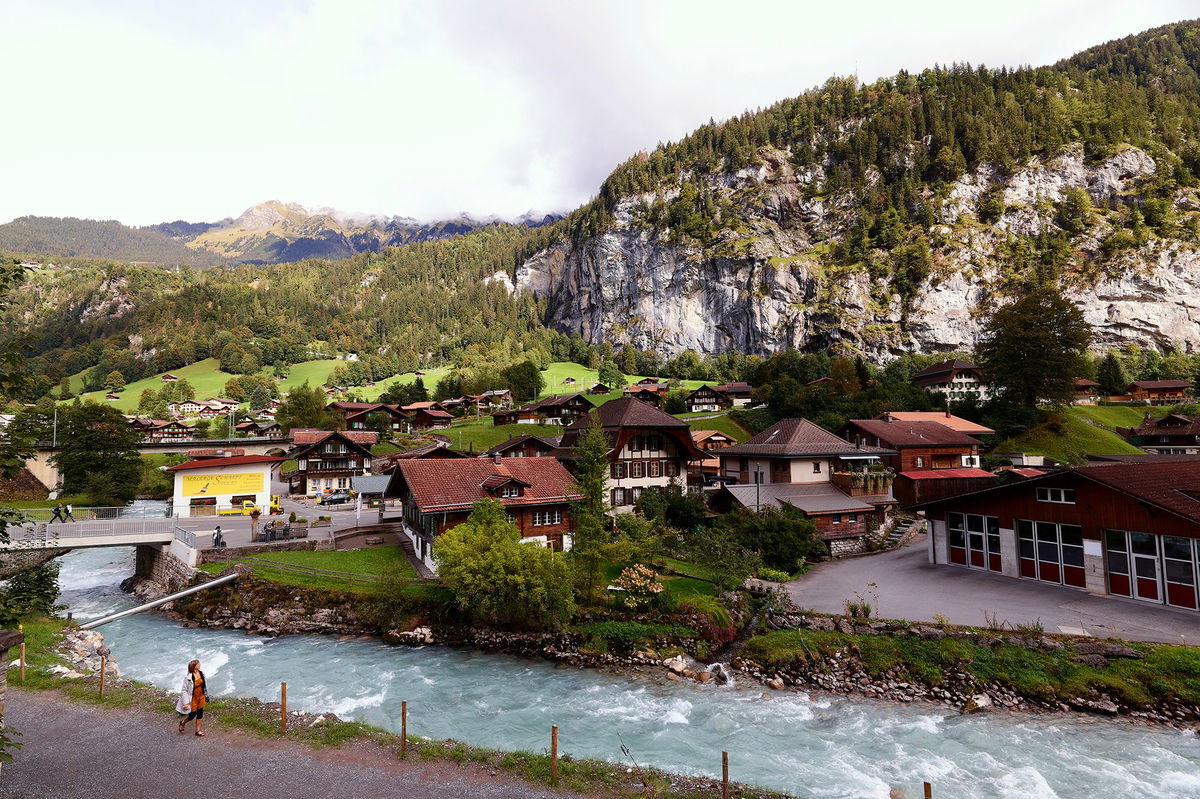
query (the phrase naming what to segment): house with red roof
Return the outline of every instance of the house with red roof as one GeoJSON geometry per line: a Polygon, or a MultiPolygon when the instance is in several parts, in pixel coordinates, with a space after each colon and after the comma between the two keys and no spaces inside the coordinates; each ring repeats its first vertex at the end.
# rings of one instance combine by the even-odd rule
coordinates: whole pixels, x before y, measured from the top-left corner
{"type": "Polygon", "coordinates": [[[403,432],[406,428],[409,414],[404,412],[398,405],[372,402],[333,401],[326,407],[345,420],[347,429],[354,430],[386,430],[394,432],[403,432]]]}
{"type": "Polygon", "coordinates": [[[503,458],[498,455],[486,458],[398,460],[385,496],[400,498],[404,519],[415,533],[417,556],[426,561],[436,536],[466,521],[475,502],[486,499],[500,502],[524,539],[560,550],[569,547],[569,536],[573,529],[570,506],[583,498],[575,487],[573,476],[555,458],[503,458]]]}
{"type": "Polygon", "coordinates": [[[898,421],[885,415],[883,419],[850,420],[841,431],[846,440],[862,446],[871,446],[895,450],[896,454],[884,457],[883,463],[900,473],[928,469],[979,468],[983,445],[981,441],[937,421],[898,421]]]}
{"type": "Polygon", "coordinates": [[[223,509],[242,507],[243,503],[250,502],[262,509],[270,508],[272,471],[287,458],[267,455],[234,455],[228,452],[220,457],[199,457],[184,463],[167,467],[166,471],[173,476],[173,513],[179,517],[213,516],[223,509]]]}
{"type": "Polygon", "coordinates": [[[1147,413],[1139,425],[1129,428],[1116,427],[1116,432],[1130,443],[1144,450],[1147,454],[1166,455],[1195,455],[1200,453],[1200,417],[1177,414],[1171,414],[1156,418],[1147,413]]]}
{"type": "Polygon", "coordinates": [[[1167,380],[1145,380],[1132,382],[1127,388],[1127,393],[1135,401],[1153,405],[1173,405],[1188,401],[1192,398],[1193,381],[1178,379],[1167,380]]]}
{"type": "Polygon", "coordinates": [[[582,414],[589,412],[596,406],[581,393],[554,395],[516,408],[500,410],[493,415],[494,425],[521,424],[541,424],[568,425],[582,414]]]}
{"type": "MultiPolygon", "coordinates": [[[[1198,611],[1197,583],[1200,564],[1200,459],[1179,457],[1131,462],[1101,462],[1040,474],[971,493],[939,499],[916,506],[930,520],[929,557],[931,563],[987,571],[1013,578],[1073,588],[1102,596],[1115,596],[1198,611]]],[[[1061,604],[1061,598],[1047,599],[1061,604]]]]}
{"type": "Polygon", "coordinates": [[[594,420],[609,440],[609,474],[606,484],[612,509],[618,513],[630,512],[641,493],[648,488],[668,486],[672,480],[685,483],[689,463],[702,460],[705,454],[692,441],[689,424],[633,397],[626,396],[606,403],[568,425],[565,429],[555,456],[571,469],[574,463],[576,443],[589,421],[594,420]]]}
{"type": "Polygon", "coordinates": [[[288,476],[290,493],[314,496],[322,493],[349,489],[351,477],[369,474],[372,458],[371,447],[378,441],[378,433],[374,431],[331,431],[297,428],[290,431],[292,446],[287,456],[297,461],[297,468],[288,476]]]}

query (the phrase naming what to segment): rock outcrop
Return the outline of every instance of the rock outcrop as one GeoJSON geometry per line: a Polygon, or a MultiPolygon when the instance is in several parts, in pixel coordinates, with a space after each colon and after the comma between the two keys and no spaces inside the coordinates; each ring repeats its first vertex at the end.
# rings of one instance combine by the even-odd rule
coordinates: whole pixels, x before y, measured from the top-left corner
{"type": "MultiPolygon", "coordinates": [[[[909,300],[903,302],[885,273],[889,254],[877,250],[871,258],[882,270],[859,263],[847,266],[828,256],[831,244],[843,238],[857,214],[848,194],[822,197],[823,169],[795,170],[786,151],[762,150],[762,165],[716,176],[684,176],[716,197],[736,204],[743,223],[722,229],[706,244],[647,222],[645,209],[656,201],[672,202],[679,186],[621,199],[606,230],[577,244],[563,241],[535,254],[513,272],[493,275],[513,291],[528,290],[547,303],[547,322],[558,330],[578,332],[588,341],[631,345],[672,355],[682,351],[767,353],[787,347],[834,347],[884,360],[902,353],[971,349],[987,309],[1002,297],[1013,274],[1007,247],[1011,238],[1057,229],[1054,210],[1069,188],[1085,189],[1100,209],[1115,198],[1132,196],[1156,171],[1155,160],[1132,146],[1099,163],[1087,163],[1078,144],[1045,161],[1034,159],[1006,177],[988,163],[957,180],[943,198],[931,197],[937,220],[926,232],[932,246],[932,268],[909,300]],[[981,206],[989,195],[1003,197],[1003,211],[989,224],[980,223],[981,206]]],[[[1132,249],[1113,250],[1103,245],[1113,228],[1112,215],[1096,213],[1085,231],[1071,237],[1076,262],[1065,278],[1068,295],[1081,304],[1101,346],[1127,344],[1200,346],[1200,250],[1194,242],[1152,237],[1132,249]]],[[[1176,208],[1200,207],[1192,189],[1176,192],[1176,208]]]]}

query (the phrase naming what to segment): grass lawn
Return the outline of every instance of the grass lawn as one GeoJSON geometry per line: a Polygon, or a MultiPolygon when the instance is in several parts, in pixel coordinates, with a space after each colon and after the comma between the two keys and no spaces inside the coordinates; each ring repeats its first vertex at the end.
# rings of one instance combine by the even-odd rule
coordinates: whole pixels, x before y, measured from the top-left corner
{"type": "Polygon", "coordinates": [[[1166,414],[1168,408],[1161,406],[1073,406],[1068,413],[1079,418],[1088,420],[1110,429],[1117,427],[1132,427],[1140,424],[1147,412],[1152,417],[1160,417],[1166,414]]]}
{"type": "MultiPolygon", "coordinates": [[[[598,371],[573,362],[552,362],[541,372],[545,385],[540,397],[586,391],[599,380],[598,371]],[[564,380],[571,376],[577,381],[573,384],[564,384],[564,380]]],[[[588,396],[597,406],[611,399],[620,398],[623,394],[623,389],[604,395],[588,396]]],[[[719,381],[707,381],[686,380],[680,381],[679,388],[689,391],[693,390],[706,383],[715,383],[719,381]]],[[[637,382],[642,377],[635,375],[625,375],[628,385],[637,382]]]]}
{"type": "MultiPolygon", "coordinates": [[[[364,386],[353,389],[354,393],[362,396],[365,401],[376,401],[390,386],[398,384],[408,384],[414,382],[417,376],[411,372],[393,376],[377,381],[376,385],[368,387],[364,386]]],[[[426,388],[432,395],[439,381],[451,371],[451,367],[447,365],[421,370],[426,373],[421,379],[426,388]]]]}
{"type": "Polygon", "coordinates": [[[547,436],[562,436],[563,427],[556,425],[515,424],[498,426],[494,425],[490,416],[453,424],[450,428],[430,432],[448,437],[451,441],[451,447],[467,451],[473,446],[475,452],[484,451],[513,437],[524,434],[547,436]]]}
{"type": "Polygon", "coordinates": [[[0,502],[1,506],[22,509],[33,509],[52,508],[57,504],[71,504],[75,507],[85,507],[89,504],[86,497],[82,495],[71,495],[62,497],[56,500],[10,501],[6,501],[0,502]]]}
{"type": "MultiPolygon", "coordinates": [[[[232,375],[219,371],[217,358],[208,358],[171,371],[176,377],[186,378],[195,390],[197,399],[207,399],[220,396],[223,391],[225,383],[232,375]]],[[[129,383],[120,393],[120,399],[110,402],[105,401],[106,392],[98,391],[84,394],[83,398],[111,405],[126,414],[135,411],[142,391],[148,387],[156,391],[163,385],[160,374],[129,383]]]]}
{"type": "MultiPolygon", "coordinates": [[[[1068,463],[1077,463],[1085,461],[1087,455],[1116,454],[1137,454],[1143,452],[1110,430],[1089,422],[1089,417],[1074,412],[1079,408],[1070,408],[1064,413],[1056,415],[1059,419],[1058,429],[1053,429],[1051,421],[1045,421],[1020,436],[1002,441],[995,448],[995,452],[1022,452],[1041,455],[1068,463]]],[[[1113,408],[1112,410],[1129,410],[1113,408]]]]}
{"type": "MultiPolygon", "coordinates": [[[[303,567],[368,575],[414,578],[418,576],[400,547],[379,547],[366,549],[341,551],[284,551],[265,553],[256,557],[303,567]]],[[[250,564],[256,576],[277,583],[343,591],[374,592],[376,584],[351,582],[330,576],[300,574],[281,571],[250,561],[238,561],[250,564]]],[[[223,572],[229,567],[230,563],[207,563],[199,565],[202,570],[215,574],[223,572]]]]}
{"type": "Polygon", "coordinates": [[[727,415],[721,415],[712,418],[700,419],[683,417],[689,424],[692,430],[717,430],[730,436],[740,443],[750,438],[751,434],[740,425],[731,417],[727,415]]]}

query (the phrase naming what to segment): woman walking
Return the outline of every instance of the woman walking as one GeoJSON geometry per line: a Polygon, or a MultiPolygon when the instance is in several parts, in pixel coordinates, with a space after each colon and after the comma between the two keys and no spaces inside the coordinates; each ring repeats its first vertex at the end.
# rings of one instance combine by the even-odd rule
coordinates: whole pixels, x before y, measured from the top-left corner
{"type": "Polygon", "coordinates": [[[184,680],[180,695],[175,708],[180,715],[187,714],[179,723],[178,732],[184,735],[187,722],[195,719],[195,735],[203,737],[202,722],[205,707],[208,701],[207,682],[201,670],[199,660],[193,660],[188,663],[188,673],[184,680]]]}

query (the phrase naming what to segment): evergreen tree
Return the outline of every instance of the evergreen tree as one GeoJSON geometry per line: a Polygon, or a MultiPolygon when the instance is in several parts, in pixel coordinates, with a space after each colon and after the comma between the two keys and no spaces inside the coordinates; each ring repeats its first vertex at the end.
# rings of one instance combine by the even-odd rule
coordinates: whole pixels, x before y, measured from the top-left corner
{"type": "Polygon", "coordinates": [[[343,426],[344,420],[328,409],[325,394],[320,386],[312,386],[306,381],[302,386],[298,386],[290,390],[276,411],[276,421],[285,433],[294,428],[311,428],[323,430],[338,430],[343,426]]]}
{"type": "Polygon", "coordinates": [[[1121,362],[1116,355],[1110,350],[1105,356],[1097,370],[1097,380],[1100,384],[1100,391],[1107,396],[1116,396],[1125,394],[1130,382],[1121,362]]]}
{"type": "Polygon", "coordinates": [[[595,413],[587,415],[584,428],[576,443],[575,486],[583,498],[573,509],[575,523],[572,556],[578,563],[576,573],[583,582],[582,591],[587,605],[591,605],[596,582],[599,578],[604,546],[609,540],[607,477],[609,472],[608,453],[612,444],[599,425],[595,413]]]}

